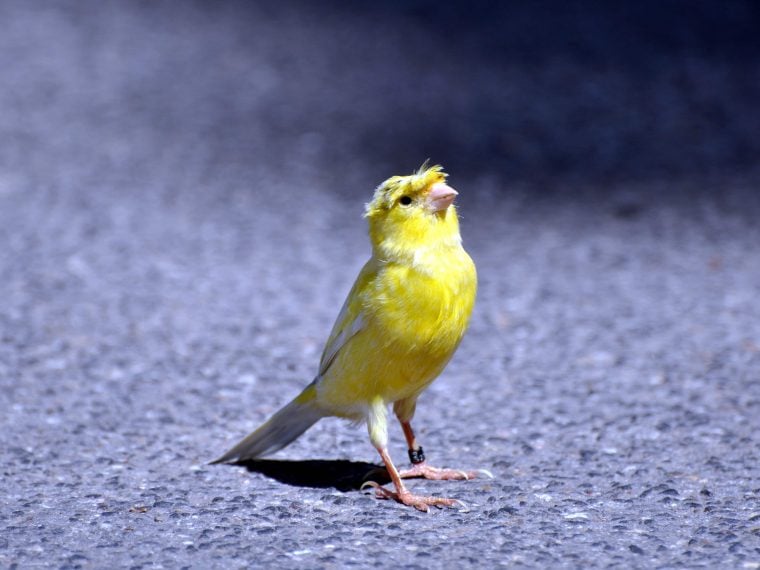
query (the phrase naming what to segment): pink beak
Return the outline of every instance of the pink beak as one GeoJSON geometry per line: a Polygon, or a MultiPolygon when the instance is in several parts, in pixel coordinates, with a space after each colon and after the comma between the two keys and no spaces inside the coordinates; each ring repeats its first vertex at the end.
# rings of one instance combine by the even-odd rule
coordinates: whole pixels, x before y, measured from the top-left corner
{"type": "Polygon", "coordinates": [[[427,200],[429,205],[434,212],[443,211],[451,205],[458,193],[458,192],[443,182],[437,182],[431,186],[427,196],[427,200]]]}

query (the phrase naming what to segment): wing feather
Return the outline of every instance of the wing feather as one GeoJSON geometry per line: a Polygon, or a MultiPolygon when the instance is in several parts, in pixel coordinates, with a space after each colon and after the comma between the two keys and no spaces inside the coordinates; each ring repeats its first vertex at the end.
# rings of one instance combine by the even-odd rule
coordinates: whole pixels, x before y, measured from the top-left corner
{"type": "Polygon", "coordinates": [[[366,320],[362,308],[361,294],[375,275],[376,271],[374,260],[370,260],[365,265],[358,276],[341,309],[324,348],[320,362],[318,377],[323,376],[340,352],[350,340],[366,327],[366,320]]]}

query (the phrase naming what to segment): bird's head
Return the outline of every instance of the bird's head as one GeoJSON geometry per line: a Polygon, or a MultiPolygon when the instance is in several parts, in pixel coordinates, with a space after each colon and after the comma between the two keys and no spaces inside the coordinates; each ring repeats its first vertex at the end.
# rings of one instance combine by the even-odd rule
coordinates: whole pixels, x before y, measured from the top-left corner
{"type": "Polygon", "coordinates": [[[461,241],[456,210],[452,203],[458,193],[446,183],[446,175],[439,165],[429,167],[423,165],[415,174],[404,176],[394,176],[382,183],[376,190],[372,201],[366,205],[365,216],[369,222],[369,232],[373,247],[401,253],[413,251],[418,248],[439,245],[459,245],[461,241]]]}

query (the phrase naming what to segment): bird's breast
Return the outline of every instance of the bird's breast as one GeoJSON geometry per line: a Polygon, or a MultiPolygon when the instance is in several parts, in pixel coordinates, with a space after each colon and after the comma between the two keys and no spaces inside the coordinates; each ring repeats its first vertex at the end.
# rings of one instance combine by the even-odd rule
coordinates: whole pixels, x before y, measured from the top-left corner
{"type": "Polygon", "coordinates": [[[376,282],[379,289],[373,299],[377,302],[370,312],[389,342],[397,343],[399,347],[413,353],[448,359],[459,343],[467,327],[474,303],[477,284],[474,264],[461,247],[444,255],[417,255],[412,263],[402,263],[390,264],[381,271],[376,282]]]}
{"type": "Polygon", "coordinates": [[[417,395],[441,372],[455,351],[466,330],[474,303],[477,285],[474,264],[460,247],[457,252],[442,259],[417,259],[417,263],[379,263],[358,293],[363,317],[363,327],[337,356],[318,386],[320,403],[336,415],[352,416],[375,397],[381,397],[389,403],[417,395]]]}

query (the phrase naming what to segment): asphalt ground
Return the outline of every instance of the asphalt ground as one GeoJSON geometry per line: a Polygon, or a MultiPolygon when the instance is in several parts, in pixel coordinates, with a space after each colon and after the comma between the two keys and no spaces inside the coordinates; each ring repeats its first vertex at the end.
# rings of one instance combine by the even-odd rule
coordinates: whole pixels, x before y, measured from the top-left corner
{"type": "MultiPolygon", "coordinates": [[[[760,70],[753,3],[642,3],[639,8],[539,3],[530,8],[489,4],[479,10],[421,2],[378,6],[299,3],[19,2],[0,3],[0,525],[0,566],[8,568],[347,567],[760,568],[760,189],[758,185],[760,70]],[[481,288],[470,332],[449,367],[420,399],[415,424],[431,464],[491,470],[496,478],[459,482],[411,481],[413,491],[457,497],[471,509],[421,513],[357,490],[366,476],[383,477],[363,427],[328,418],[268,461],[236,467],[206,465],[310,382],[331,323],[369,250],[362,210],[375,185],[392,174],[412,172],[426,158],[445,164],[458,191],[463,238],[478,267],[481,288]]],[[[390,450],[400,464],[407,458],[399,429],[390,450]]]]}

